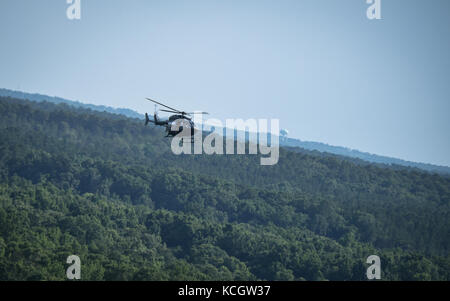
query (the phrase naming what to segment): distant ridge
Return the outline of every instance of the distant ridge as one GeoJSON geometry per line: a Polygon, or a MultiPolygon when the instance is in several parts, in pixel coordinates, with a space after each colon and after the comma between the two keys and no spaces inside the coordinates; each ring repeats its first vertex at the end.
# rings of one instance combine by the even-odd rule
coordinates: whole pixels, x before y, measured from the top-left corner
{"type": "MultiPolygon", "coordinates": [[[[296,139],[280,137],[280,145],[282,146],[291,148],[294,152],[296,147],[312,151],[316,151],[363,160],[367,162],[395,166],[400,166],[416,168],[429,172],[441,174],[450,175],[450,167],[423,163],[413,162],[400,159],[377,155],[350,149],[345,147],[333,146],[323,143],[317,142],[303,141],[296,139]]],[[[143,115],[136,112],[130,109],[122,108],[114,108],[106,106],[102,106],[82,103],[77,101],[73,101],[57,97],[52,97],[39,94],[34,94],[0,88],[0,96],[27,100],[39,102],[45,101],[58,104],[63,103],[71,106],[89,109],[97,111],[123,115],[130,118],[135,118],[142,119],[143,115]]]]}
{"type": "Polygon", "coordinates": [[[413,162],[400,159],[377,155],[348,148],[345,147],[333,146],[323,143],[306,141],[302,141],[297,139],[287,138],[280,138],[280,144],[286,147],[301,148],[312,151],[318,151],[326,153],[331,153],[336,155],[359,159],[372,163],[384,164],[394,166],[396,165],[421,169],[429,172],[450,175],[450,167],[436,165],[424,163],[413,162]]]}
{"type": "Polygon", "coordinates": [[[57,97],[53,97],[45,95],[38,94],[34,94],[0,88],[0,96],[28,100],[32,101],[39,102],[45,101],[58,104],[63,103],[74,107],[78,107],[92,110],[97,111],[123,115],[132,118],[143,118],[143,115],[136,112],[130,109],[122,108],[114,108],[106,106],[88,104],[82,103],[78,101],[73,101],[57,97]]]}

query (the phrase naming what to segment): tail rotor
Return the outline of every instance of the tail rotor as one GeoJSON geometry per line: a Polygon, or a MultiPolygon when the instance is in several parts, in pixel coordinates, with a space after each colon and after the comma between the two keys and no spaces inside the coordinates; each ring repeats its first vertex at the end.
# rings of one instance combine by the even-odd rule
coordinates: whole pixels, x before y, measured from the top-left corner
{"type": "Polygon", "coordinates": [[[153,118],[155,119],[152,120],[150,119],[148,113],[145,113],[145,123],[146,127],[149,123],[153,123],[157,125],[160,125],[160,122],[158,121],[157,110],[157,105],[155,105],[155,110],[153,118]]]}

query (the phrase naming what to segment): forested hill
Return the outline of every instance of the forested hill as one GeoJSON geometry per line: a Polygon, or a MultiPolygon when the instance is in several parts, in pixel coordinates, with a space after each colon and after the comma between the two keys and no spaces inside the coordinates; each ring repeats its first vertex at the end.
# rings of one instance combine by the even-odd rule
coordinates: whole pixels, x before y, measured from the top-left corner
{"type": "MultiPolygon", "coordinates": [[[[302,141],[298,139],[286,138],[280,138],[280,145],[291,148],[293,151],[304,152],[305,150],[322,152],[325,156],[331,154],[341,156],[345,159],[349,160],[358,161],[363,165],[367,162],[390,166],[396,168],[401,168],[405,167],[416,168],[434,173],[446,175],[450,175],[450,167],[423,163],[413,162],[403,160],[384,156],[377,155],[350,149],[345,147],[334,146],[318,142],[302,141]]],[[[77,101],[73,101],[57,97],[52,97],[39,94],[34,94],[0,88],[0,97],[8,97],[25,100],[29,100],[39,102],[45,101],[57,104],[66,104],[78,108],[90,109],[96,111],[123,115],[132,118],[137,118],[142,119],[143,115],[129,109],[121,108],[114,108],[82,103],[77,101]]]]}
{"type": "Polygon", "coordinates": [[[142,122],[122,116],[44,102],[39,103],[0,97],[0,280],[64,280],[67,255],[78,254],[83,262],[83,280],[240,280],[257,279],[280,280],[366,280],[367,257],[373,254],[381,256],[383,280],[450,280],[450,217],[449,212],[450,178],[414,170],[401,170],[353,163],[339,158],[281,149],[279,165],[261,167],[258,156],[173,156],[162,129],[143,126],[142,122]]]}

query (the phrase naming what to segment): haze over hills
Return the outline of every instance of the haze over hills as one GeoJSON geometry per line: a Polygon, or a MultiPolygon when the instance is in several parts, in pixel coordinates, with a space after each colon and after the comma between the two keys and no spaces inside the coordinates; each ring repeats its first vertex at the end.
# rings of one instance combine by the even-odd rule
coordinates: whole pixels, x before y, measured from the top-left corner
{"type": "MultiPolygon", "coordinates": [[[[308,141],[303,141],[299,139],[280,137],[280,145],[292,148],[295,152],[295,148],[300,148],[311,151],[315,151],[353,158],[360,159],[367,162],[387,165],[402,166],[416,168],[427,171],[442,174],[450,174],[450,167],[424,163],[407,161],[401,159],[378,155],[344,147],[329,145],[325,143],[308,141]]],[[[133,110],[125,108],[114,108],[107,106],[102,106],[90,104],[86,104],[78,101],[73,101],[58,97],[54,97],[33,93],[29,93],[0,88],[0,96],[9,97],[20,99],[29,100],[38,102],[45,101],[58,104],[62,103],[76,107],[90,109],[96,111],[123,115],[132,118],[143,118],[143,115],[133,110]]]]}
{"type": "Polygon", "coordinates": [[[308,150],[324,152],[342,156],[360,159],[372,163],[376,163],[390,165],[396,165],[416,168],[427,171],[443,174],[450,174],[450,167],[431,164],[407,161],[401,159],[378,155],[360,151],[344,147],[334,146],[319,142],[303,141],[296,139],[288,138],[280,140],[280,145],[288,147],[299,147],[308,150]]]}
{"type": "Polygon", "coordinates": [[[132,118],[143,118],[143,115],[138,113],[133,110],[125,108],[113,108],[108,106],[104,106],[89,104],[81,103],[83,102],[69,100],[58,97],[54,97],[35,93],[28,93],[0,88],[0,96],[9,97],[20,99],[29,100],[38,102],[45,101],[57,104],[62,103],[76,107],[94,110],[95,111],[112,113],[113,114],[120,114],[132,118]]]}

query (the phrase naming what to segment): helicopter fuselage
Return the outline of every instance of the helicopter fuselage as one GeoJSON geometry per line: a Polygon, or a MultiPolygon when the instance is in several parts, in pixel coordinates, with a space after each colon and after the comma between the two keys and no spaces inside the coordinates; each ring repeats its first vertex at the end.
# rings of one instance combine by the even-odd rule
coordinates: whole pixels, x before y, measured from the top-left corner
{"type": "Polygon", "coordinates": [[[166,128],[167,136],[170,137],[174,137],[180,134],[180,133],[184,133],[183,137],[184,136],[189,137],[194,136],[195,132],[195,125],[193,121],[189,118],[185,116],[181,115],[172,115],[174,116],[170,116],[168,122],[167,120],[166,128]]]}

